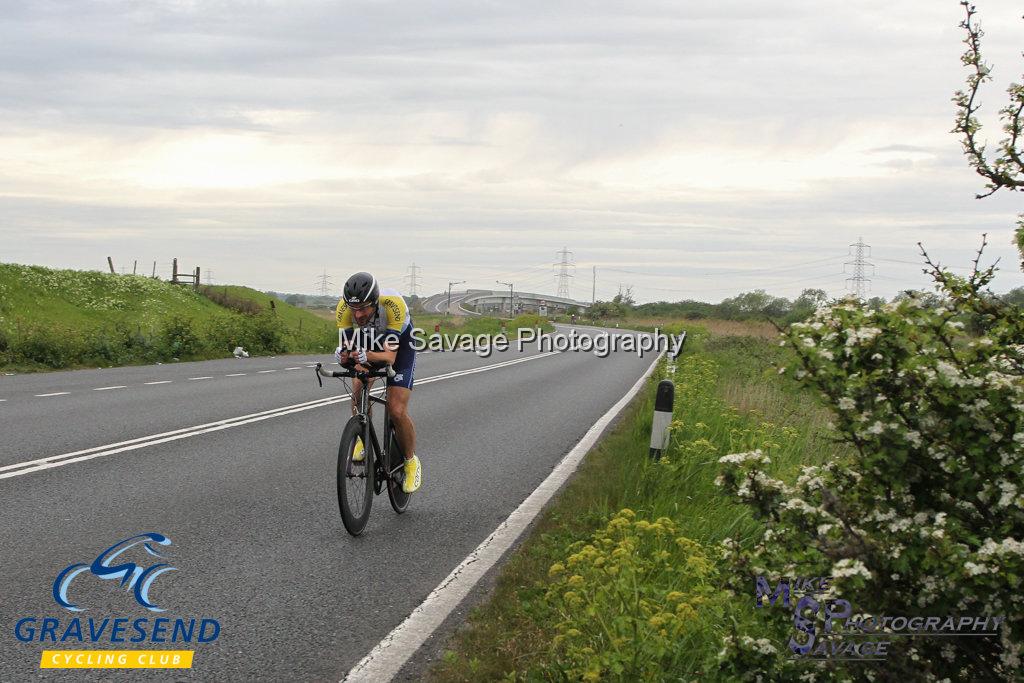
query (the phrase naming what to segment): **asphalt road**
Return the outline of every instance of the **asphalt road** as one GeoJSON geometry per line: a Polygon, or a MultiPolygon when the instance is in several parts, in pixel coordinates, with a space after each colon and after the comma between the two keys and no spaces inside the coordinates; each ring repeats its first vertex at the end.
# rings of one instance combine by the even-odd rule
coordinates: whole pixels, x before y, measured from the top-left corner
{"type": "MultiPolygon", "coordinates": [[[[91,679],[216,680],[338,680],[415,608],[545,477],[596,420],[613,405],[650,364],[653,356],[621,352],[602,359],[588,353],[539,354],[535,347],[482,357],[470,352],[420,354],[410,411],[416,422],[425,482],[404,516],[394,515],[385,496],[377,497],[365,535],[354,539],[345,532],[338,514],[334,474],[338,438],[348,414],[348,401],[324,402],[345,393],[340,381],[318,389],[310,364],[325,357],[255,358],[0,377],[0,681],[82,677],[83,671],[39,670],[43,649],[194,649],[192,669],[92,671],[91,679]],[[112,544],[147,531],[170,537],[167,561],[177,569],[155,579],[148,597],[167,611],[157,614],[138,605],[128,589],[85,573],[74,580],[68,596],[87,610],[74,614],[55,603],[53,581],[67,565],[90,562],[112,544]],[[221,627],[213,642],[178,645],[98,642],[19,642],[15,627],[25,617],[59,619],[58,638],[73,620],[128,618],[215,619],[221,627]],[[523,362],[460,374],[517,359],[523,362]]],[[[159,562],[135,547],[122,556],[144,567],[159,562]]]]}
{"type": "Polygon", "coordinates": [[[423,301],[422,305],[425,310],[431,313],[444,313],[447,309],[451,314],[458,315],[465,315],[467,314],[476,315],[476,313],[461,308],[461,301],[468,297],[468,292],[452,292],[450,307],[447,292],[440,294],[430,296],[423,301]]]}

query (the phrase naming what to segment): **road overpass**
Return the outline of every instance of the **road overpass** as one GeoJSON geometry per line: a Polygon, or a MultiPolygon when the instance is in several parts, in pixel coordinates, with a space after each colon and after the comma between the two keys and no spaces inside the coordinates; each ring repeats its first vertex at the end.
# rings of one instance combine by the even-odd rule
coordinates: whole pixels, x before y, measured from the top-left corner
{"type": "MultiPolygon", "coordinates": [[[[424,299],[424,309],[429,313],[443,313],[448,307],[449,313],[457,315],[478,314],[508,315],[510,310],[509,300],[511,295],[508,290],[470,289],[451,293],[451,305],[449,309],[447,291],[424,299]]],[[[542,315],[551,315],[564,313],[573,307],[581,311],[590,307],[591,303],[545,294],[514,291],[512,299],[512,309],[515,314],[526,313],[538,313],[542,315]]]]}

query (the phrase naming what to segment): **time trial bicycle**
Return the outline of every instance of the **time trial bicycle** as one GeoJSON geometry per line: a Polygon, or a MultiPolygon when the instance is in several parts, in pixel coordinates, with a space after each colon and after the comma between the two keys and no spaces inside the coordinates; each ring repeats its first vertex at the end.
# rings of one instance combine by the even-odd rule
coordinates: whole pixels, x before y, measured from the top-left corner
{"type": "Polygon", "coordinates": [[[356,409],[343,430],[337,457],[337,490],[340,514],[346,530],[355,537],[362,533],[369,518],[373,496],[378,495],[386,488],[392,508],[401,515],[407,509],[411,495],[403,491],[405,458],[394,427],[386,411],[387,391],[385,386],[384,397],[372,395],[370,385],[371,379],[392,377],[394,373],[392,366],[375,367],[365,371],[350,369],[330,371],[324,370],[321,363],[315,365],[318,383],[323,386],[322,377],[360,379],[362,390],[354,401],[356,409]],[[384,443],[380,442],[372,419],[371,408],[375,402],[385,407],[383,427],[384,443]],[[362,460],[353,459],[362,445],[362,460]]]}

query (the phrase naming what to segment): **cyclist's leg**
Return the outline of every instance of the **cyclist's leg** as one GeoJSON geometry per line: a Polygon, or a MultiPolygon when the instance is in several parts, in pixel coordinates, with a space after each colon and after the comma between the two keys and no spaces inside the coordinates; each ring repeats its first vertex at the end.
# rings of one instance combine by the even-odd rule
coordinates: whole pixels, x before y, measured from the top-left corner
{"type": "MultiPolygon", "coordinates": [[[[363,383],[360,379],[353,378],[352,392],[351,397],[351,410],[353,415],[355,415],[358,409],[358,403],[360,399],[363,383]]],[[[369,389],[372,390],[376,378],[370,378],[369,383],[369,389]]],[[[372,402],[368,407],[368,411],[372,416],[372,402]]]]}
{"type": "Polygon", "coordinates": [[[395,375],[388,379],[388,397],[387,406],[388,412],[405,455],[404,478],[402,485],[404,493],[412,493],[419,489],[422,481],[422,467],[415,452],[416,444],[415,426],[409,414],[408,409],[414,375],[416,352],[412,345],[411,332],[407,330],[402,336],[394,365],[395,375]]]}
{"type": "MultiPolygon", "coordinates": [[[[360,379],[353,378],[353,383],[351,407],[352,414],[355,415],[358,409],[358,401],[360,400],[363,383],[360,379]]],[[[365,445],[360,438],[353,452],[352,460],[357,463],[364,461],[365,445]]],[[[374,379],[372,377],[367,384],[372,391],[374,379]]],[[[368,414],[372,416],[372,402],[368,407],[368,414]]]]}
{"type": "Polygon", "coordinates": [[[415,454],[416,439],[415,426],[408,412],[408,405],[412,390],[399,386],[392,386],[388,388],[387,409],[389,417],[394,426],[401,446],[407,460],[412,458],[415,454]]]}
{"type": "Polygon", "coordinates": [[[388,391],[387,406],[388,414],[394,426],[407,460],[411,460],[415,455],[416,440],[415,433],[415,426],[407,411],[414,379],[416,352],[412,345],[411,329],[400,336],[398,351],[393,366],[395,376],[387,380],[388,391]]]}
{"type": "Polygon", "coordinates": [[[421,463],[415,452],[416,444],[415,426],[408,412],[408,403],[411,396],[411,390],[405,387],[393,385],[388,388],[387,409],[399,441],[403,449],[405,457],[404,470],[404,478],[402,482],[403,493],[410,494],[418,490],[422,483],[423,476],[421,463]]]}
{"type": "Polygon", "coordinates": [[[351,398],[351,410],[353,415],[355,415],[358,409],[358,403],[362,388],[362,381],[359,379],[353,379],[351,398]]]}

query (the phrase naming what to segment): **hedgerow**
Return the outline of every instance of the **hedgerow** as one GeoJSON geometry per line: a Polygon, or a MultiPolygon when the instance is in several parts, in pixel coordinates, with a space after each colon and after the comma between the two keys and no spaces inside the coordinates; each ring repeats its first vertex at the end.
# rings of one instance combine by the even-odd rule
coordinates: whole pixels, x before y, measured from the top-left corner
{"type": "MultiPolygon", "coordinates": [[[[1004,305],[987,289],[995,270],[976,267],[968,277],[955,276],[927,260],[941,298],[939,305],[925,304],[917,293],[873,311],[852,298],[818,310],[808,322],[791,325],[783,339],[800,361],[788,371],[799,382],[822,395],[833,414],[837,439],[853,447],[854,457],[806,468],[793,485],[772,477],[763,469],[771,459],[759,450],[722,456],[721,487],[750,506],[752,513],[764,523],[764,532],[750,549],[727,543],[723,553],[732,566],[736,590],[751,594],[753,575],[836,577],[828,596],[849,600],[861,613],[909,616],[952,615],[1006,616],[996,637],[893,639],[884,676],[964,680],[1016,679],[1021,669],[1021,645],[1024,640],[1024,597],[1018,588],[1024,573],[1024,424],[1024,315],[1019,307],[1004,305]]],[[[721,654],[722,669],[741,677],[749,664],[742,641],[733,637],[721,654]]],[[[873,670],[860,664],[845,667],[849,675],[871,678],[873,670]]],[[[785,648],[775,655],[780,659],[793,654],[785,648]]],[[[827,666],[843,669],[842,661],[827,666]]]]}

